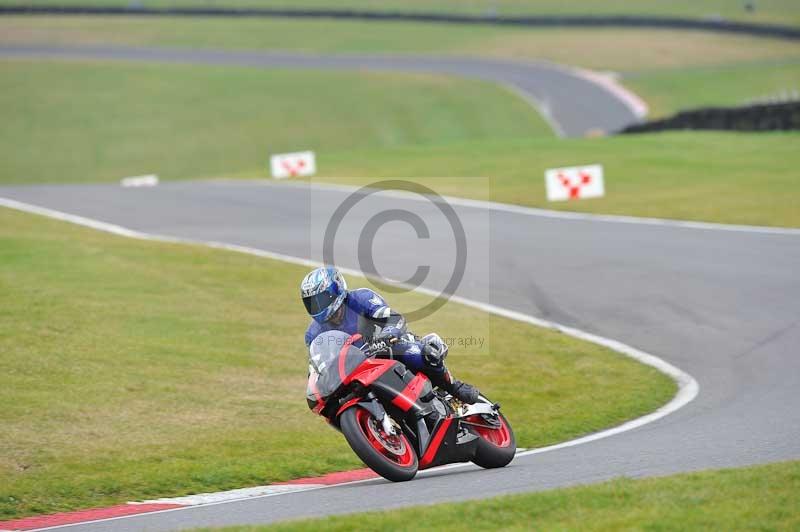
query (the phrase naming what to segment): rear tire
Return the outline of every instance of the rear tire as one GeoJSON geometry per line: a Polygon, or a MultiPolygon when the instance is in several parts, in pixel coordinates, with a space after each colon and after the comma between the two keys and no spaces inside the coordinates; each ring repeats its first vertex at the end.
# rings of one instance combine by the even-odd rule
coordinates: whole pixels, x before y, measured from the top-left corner
{"type": "Polygon", "coordinates": [[[354,406],[344,411],[340,417],[340,428],[349,445],[360,459],[371,469],[388,480],[398,482],[411,480],[416,475],[418,468],[418,459],[415,451],[404,434],[386,438],[382,429],[371,413],[360,407],[354,406]]]}
{"type": "MultiPolygon", "coordinates": [[[[487,469],[504,467],[512,461],[516,452],[516,445],[513,430],[504,416],[498,412],[498,418],[501,425],[497,428],[482,428],[474,426],[469,426],[479,437],[476,453],[472,462],[479,466],[487,469]]],[[[475,416],[475,422],[482,423],[487,422],[480,416],[475,416]]]]}

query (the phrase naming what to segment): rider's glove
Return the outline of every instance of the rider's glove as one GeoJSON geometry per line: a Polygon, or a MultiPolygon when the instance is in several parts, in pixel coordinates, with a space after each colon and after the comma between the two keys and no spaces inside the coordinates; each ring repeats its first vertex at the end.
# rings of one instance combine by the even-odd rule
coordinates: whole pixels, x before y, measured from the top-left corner
{"type": "Polygon", "coordinates": [[[397,341],[403,336],[404,332],[402,329],[395,326],[385,326],[379,333],[374,336],[373,341],[384,341],[389,344],[393,343],[397,341]]]}
{"type": "Polygon", "coordinates": [[[386,356],[391,355],[392,349],[392,345],[403,339],[405,334],[403,330],[395,326],[387,326],[369,340],[362,349],[368,356],[386,356]]]}
{"type": "Polygon", "coordinates": [[[367,343],[362,347],[362,351],[369,357],[386,356],[391,355],[391,347],[387,341],[381,340],[373,340],[367,343]]]}

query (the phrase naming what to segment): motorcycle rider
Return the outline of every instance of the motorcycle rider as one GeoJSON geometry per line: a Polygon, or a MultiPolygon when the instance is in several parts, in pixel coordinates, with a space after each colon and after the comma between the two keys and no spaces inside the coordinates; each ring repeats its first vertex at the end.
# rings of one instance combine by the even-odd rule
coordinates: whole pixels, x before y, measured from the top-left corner
{"type": "Polygon", "coordinates": [[[454,379],[444,364],[448,351],[448,345],[435,333],[419,338],[407,331],[406,322],[403,316],[390,308],[381,296],[367,288],[349,290],[341,273],[335,267],[320,267],[306,275],[301,284],[301,296],[307,312],[313,318],[305,334],[305,343],[307,348],[320,333],[331,330],[339,330],[351,335],[359,333],[366,339],[355,344],[369,354],[377,356],[391,356],[405,365],[408,369],[425,374],[433,384],[449,393],[462,402],[472,404],[478,400],[479,392],[474,386],[454,379]]]}

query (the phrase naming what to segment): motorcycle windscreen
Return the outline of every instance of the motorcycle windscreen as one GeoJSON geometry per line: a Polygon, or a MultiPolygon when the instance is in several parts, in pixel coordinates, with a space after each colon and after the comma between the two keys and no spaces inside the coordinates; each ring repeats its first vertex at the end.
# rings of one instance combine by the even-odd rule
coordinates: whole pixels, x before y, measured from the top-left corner
{"type": "Polygon", "coordinates": [[[341,386],[344,378],[356,369],[367,358],[362,351],[348,342],[350,335],[340,331],[327,331],[317,336],[312,342],[309,348],[309,380],[307,393],[308,399],[314,401],[325,400],[338,390],[341,386]]]}

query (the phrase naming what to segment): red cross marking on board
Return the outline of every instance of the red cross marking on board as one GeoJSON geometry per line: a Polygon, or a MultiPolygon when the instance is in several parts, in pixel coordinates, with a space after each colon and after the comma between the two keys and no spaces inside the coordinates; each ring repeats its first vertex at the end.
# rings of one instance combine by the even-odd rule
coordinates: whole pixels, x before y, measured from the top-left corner
{"type": "Polygon", "coordinates": [[[589,185],[591,182],[591,175],[587,172],[583,171],[578,174],[579,181],[577,183],[573,183],[569,177],[560,172],[556,175],[563,187],[567,188],[569,192],[569,199],[576,199],[580,197],[580,192],[583,187],[589,185]]]}
{"type": "Polygon", "coordinates": [[[305,165],[305,161],[301,159],[297,161],[294,166],[289,160],[283,160],[281,164],[286,171],[293,177],[297,176],[302,169],[305,165]]]}

